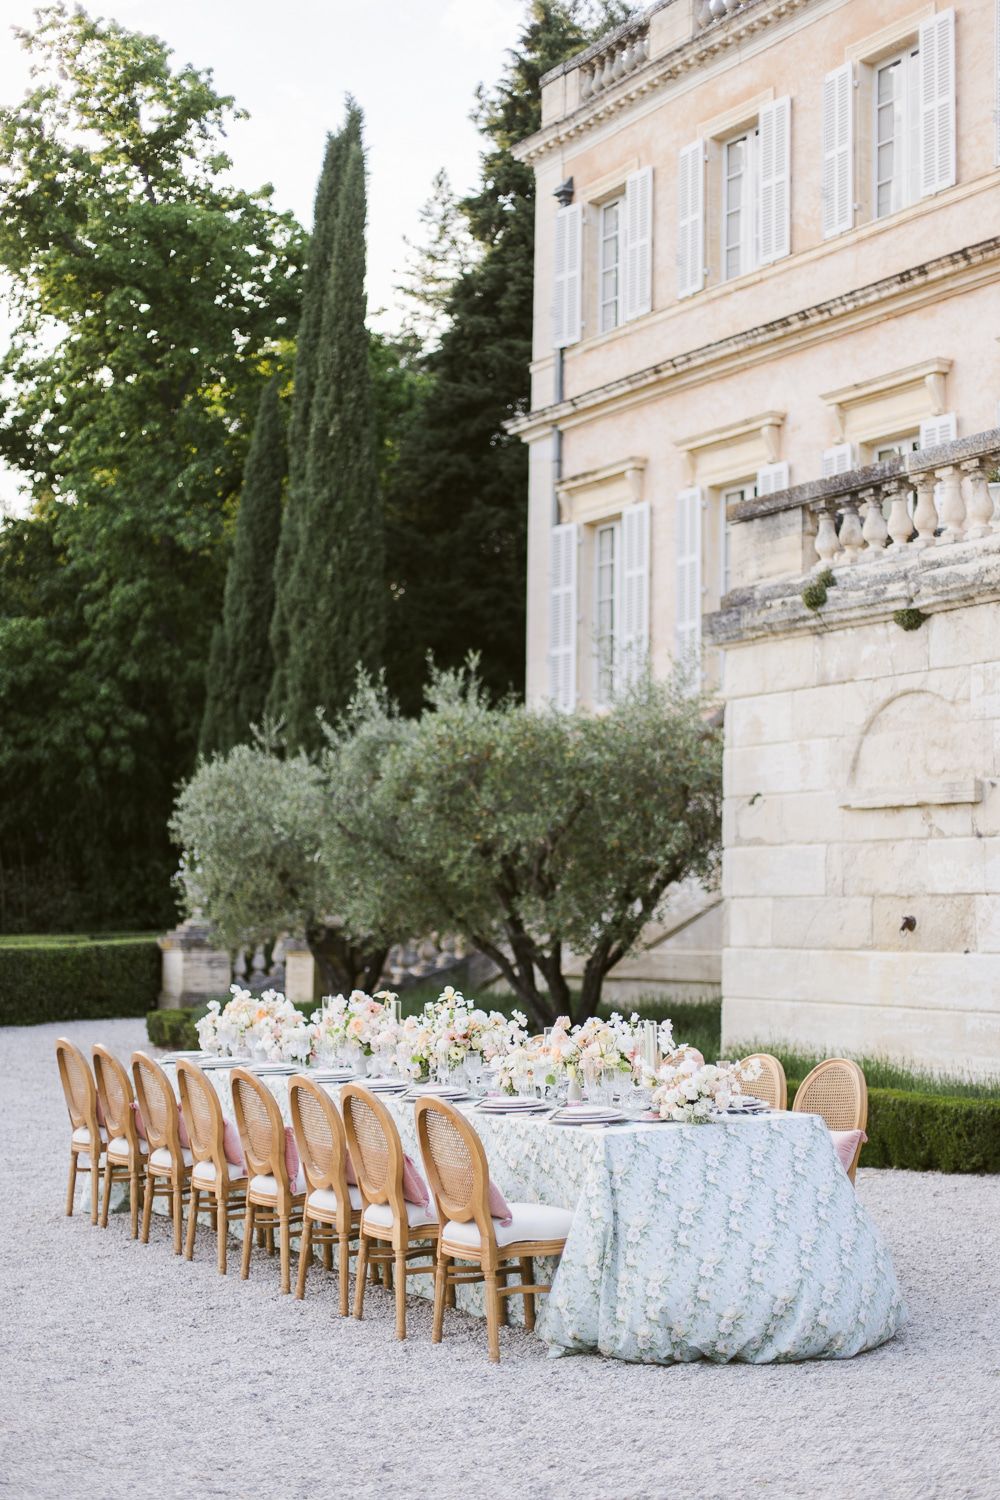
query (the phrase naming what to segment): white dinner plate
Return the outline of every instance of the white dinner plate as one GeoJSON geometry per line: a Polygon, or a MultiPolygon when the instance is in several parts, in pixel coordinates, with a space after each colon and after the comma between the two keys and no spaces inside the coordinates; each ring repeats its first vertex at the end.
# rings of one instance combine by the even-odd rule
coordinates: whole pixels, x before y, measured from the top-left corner
{"type": "Polygon", "coordinates": [[[485,1112],[529,1112],[552,1107],[543,1100],[525,1098],[495,1099],[486,1098],[478,1107],[485,1112]]]}
{"type": "Polygon", "coordinates": [[[585,1109],[569,1110],[564,1109],[556,1112],[551,1118],[551,1123],[571,1125],[606,1124],[624,1122],[627,1117],[620,1111],[611,1109],[599,1110],[595,1109],[591,1110],[585,1109]]]}
{"type": "Polygon", "coordinates": [[[259,1063],[252,1064],[249,1071],[257,1075],[290,1075],[301,1070],[296,1065],[279,1063],[259,1063]]]}
{"type": "Polygon", "coordinates": [[[430,1098],[430,1100],[465,1100],[468,1096],[468,1089],[452,1089],[443,1083],[420,1083],[410,1090],[416,1101],[420,1098],[430,1098]]]}
{"type": "Polygon", "coordinates": [[[404,1081],[389,1079],[359,1079],[360,1083],[374,1093],[392,1093],[403,1092],[409,1089],[409,1084],[404,1081]]]}
{"type": "Polygon", "coordinates": [[[329,1082],[346,1082],[355,1080],[359,1076],[349,1069],[307,1069],[306,1075],[316,1081],[329,1082]]]}
{"type": "Polygon", "coordinates": [[[227,1069],[245,1065],[246,1060],[229,1057],[207,1057],[200,1065],[203,1071],[227,1069]]]}

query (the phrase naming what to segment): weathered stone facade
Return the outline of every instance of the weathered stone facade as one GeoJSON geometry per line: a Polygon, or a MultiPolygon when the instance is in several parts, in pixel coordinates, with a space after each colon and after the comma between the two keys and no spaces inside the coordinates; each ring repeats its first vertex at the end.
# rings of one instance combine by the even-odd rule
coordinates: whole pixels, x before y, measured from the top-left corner
{"type": "MultiPolygon", "coordinates": [[[[830,508],[837,543],[846,536],[848,509],[865,482],[882,522],[890,506],[868,476],[855,473],[813,495],[808,485],[747,509],[736,530],[748,534],[739,548],[751,575],[708,623],[709,636],[723,651],[726,722],[723,994],[725,1035],[732,1040],[793,1038],[805,1045],[909,1056],[926,1065],[993,1073],[1000,1068],[1000,534],[991,518],[986,533],[970,538],[968,506],[958,518],[960,539],[948,544],[939,525],[924,548],[908,522],[905,543],[861,547],[855,560],[838,544],[825,602],[811,611],[801,597],[819,567],[812,530],[813,571],[770,581],[773,522],[783,515],[787,533],[810,537],[804,518],[817,502],[830,508]]],[[[964,456],[986,453],[990,472],[1000,456],[1000,430],[911,459],[915,487],[928,475],[935,485],[964,456]]]]}

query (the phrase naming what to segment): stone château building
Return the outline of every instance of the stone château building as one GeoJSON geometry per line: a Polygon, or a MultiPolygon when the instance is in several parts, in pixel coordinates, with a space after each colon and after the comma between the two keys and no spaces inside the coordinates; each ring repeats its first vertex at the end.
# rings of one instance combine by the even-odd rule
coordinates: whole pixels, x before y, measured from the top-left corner
{"type": "Polygon", "coordinates": [[[1000,539],[991,483],[1000,450],[1000,2],[914,3],[910,0],[663,0],[542,79],[542,128],[517,149],[538,180],[532,409],[514,425],[530,448],[527,681],[529,700],[601,709],[647,660],[658,674],[685,658],[723,696],[726,720],[724,900],[689,891],[658,945],[621,975],[636,987],[723,988],[725,1035],[908,1053],[928,1063],[1000,1069],[1000,539]]]}

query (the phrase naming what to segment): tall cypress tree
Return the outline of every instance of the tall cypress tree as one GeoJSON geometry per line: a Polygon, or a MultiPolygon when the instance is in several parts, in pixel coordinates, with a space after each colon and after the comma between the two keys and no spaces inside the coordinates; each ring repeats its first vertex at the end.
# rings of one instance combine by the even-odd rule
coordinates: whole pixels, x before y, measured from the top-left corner
{"type": "Polygon", "coordinates": [[[323,338],[323,314],[331,263],[345,149],[349,134],[355,129],[360,140],[360,117],[354,127],[353,118],[357,112],[349,100],[347,122],[341,132],[329,135],[315,198],[313,227],[304,282],[296,351],[288,444],[288,493],[275,568],[275,597],[271,625],[273,676],[267,703],[268,714],[276,718],[284,715],[288,693],[288,670],[291,647],[303,603],[299,574],[302,564],[303,513],[307,498],[307,463],[311,407],[323,338]]]}
{"type": "Polygon", "coordinates": [[[274,565],[281,527],[283,490],[288,463],[279,396],[280,377],[274,376],[265,389],[259,404],[245,468],[233,548],[226,578],[222,621],[213,634],[207,681],[208,692],[199,741],[199,752],[225,751],[247,738],[249,726],[262,718],[271,680],[273,662],[269,638],[274,599],[274,565]]]}
{"type": "Polygon", "coordinates": [[[317,707],[332,715],[344,706],[352,690],[358,664],[374,670],[381,664],[384,628],[384,549],[381,505],[377,485],[365,290],[365,240],[366,194],[360,111],[352,103],[341,139],[340,180],[333,239],[322,310],[320,346],[309,403],[309,426],[297,527],[295,568],[278,586],[296,590],[287,615],[289,627],[282,672],[270,699],[285,718],[290,745],[309,748],[318,742],[317,707]]]}

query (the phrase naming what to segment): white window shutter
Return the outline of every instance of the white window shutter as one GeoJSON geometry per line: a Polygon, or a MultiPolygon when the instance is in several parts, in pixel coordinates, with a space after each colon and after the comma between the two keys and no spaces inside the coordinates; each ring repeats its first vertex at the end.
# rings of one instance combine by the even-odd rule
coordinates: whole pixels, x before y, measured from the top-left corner
{"type": "Polygon", "coordinates": [[[919,443],[920,449],[931,448],[957,439],[957,419],[955,413],[947,413],[936,417],[926,419],[920,423],[919,443]]]}
{"type": "Polygon", "coordinates": [[[822,133],[822,221],[824,238],[834,236],[852,228],[854,217],[853,148],[853,67],[849,62],[825,75],[823,90],[822,133]]]}
{"type": "Polygon", "coordinates": [[[680,491],[677,498],[676,535],[676,568],[675,635],[677,661],[691,672],[694,681],[700,680],[701,619],[702,611],[702,495],[699,486],[680,491]]]}
{"type": "Polygon", "coordinates": [[[955,11],[949,9],[938,13],[920,25],[919,43],[920,115],[920,186],[922,195],[932,194],[953,185],[956,179],[955,82],[955,11]]]}
{"type": "Polygon", "coordinates": [[[557,709],[569,712],[576,707],[576,687],[578,528],[573,522],[554,526],[550,534],[550,579],[549,686],[550,698],[557,709]]]}
{"type": "Polygon", "coordinates": [[[652,206],[653,172],[650,166],[628,175],[625,187],[625,244],[624,319],[627,321],[652,311],[651,284],[652,262],[652,206]]]}
{"type": "Polygon", "coordinates": [[[849,443],[841,443],[823,451],[821,473],[824,478],[851,471],[856,465],[853,445],[849,443]]]}
{"type": "Polygon", "coordinates": [[[790,254],[790,191],[791,151],[790,130],[791,100],[786,96],[762,106],[759,117],[758,184],[760,264],[768,264],[790,254]]]}
{"type": "Polygon", "coordinates": [[[789,485],[789,465],[785,460],[763,466],[758,470],[756,487],[758,497],[786,489],[789,485]]]}
{"type": "Polygon", "coordinates": [[[677,217],[678,229],[678,297],[684,297],[700,291],[704,283],[704,144],[700,138],[679,152],[677,217]]]}
{"type": "Polygon", "coordinates": [[[623,508],[621,521],[622,557],[618,679],[624,685],[634,682],[644,669],[648,655],[649,639],[650,509],[648,501],[623,508]]]}
{"type": "Polygon", "coordinates": [[[553,299],[553,347],[564,347],[578,341],[581,335],[582,307],[582,209],[580,205],[568,205],[557,210],[555,224],[553,299]]]}

